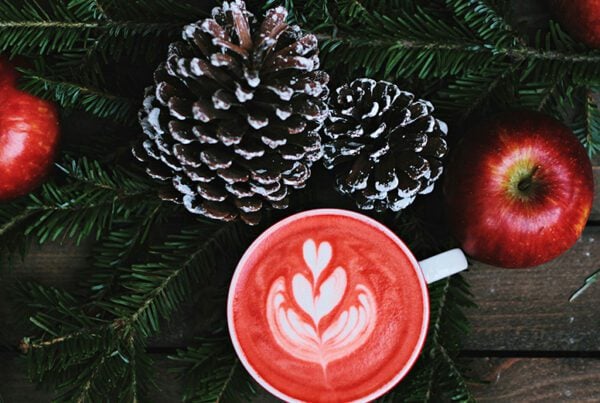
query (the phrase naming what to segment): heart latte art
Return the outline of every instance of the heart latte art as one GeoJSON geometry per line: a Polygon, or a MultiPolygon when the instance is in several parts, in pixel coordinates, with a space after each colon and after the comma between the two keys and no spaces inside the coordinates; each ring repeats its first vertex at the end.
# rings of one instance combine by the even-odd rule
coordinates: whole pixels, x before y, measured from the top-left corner
{"type": "Polygon", "coordinates": [[[281,347],[299,359],[320,364],[325,372],[328,363],[348,355],[366,342],[375,327],[376,315],[375,299],[371,291],[363,284],[357,284],[353,290],[348,290],[348,271],[342,267],[337,267],[328,275],[322,275],[332,259],[332,248],[330,242],[321,242],[318,248],[313,240],[309,239],[303,244],[303,255],[306,265],[310,271],[310,278],[299,272],[293,275],[291,291],[286,288],[286,278],[282,276],[276,279],[269,291],[266,309],[269,326],[274,338],[281,347]],[[341,312],[335,312],[335,320],[327,326],[320,326],[321,319],[330,314],[341,304],[344,298],[351,298],[355,303],[341,312]]]}

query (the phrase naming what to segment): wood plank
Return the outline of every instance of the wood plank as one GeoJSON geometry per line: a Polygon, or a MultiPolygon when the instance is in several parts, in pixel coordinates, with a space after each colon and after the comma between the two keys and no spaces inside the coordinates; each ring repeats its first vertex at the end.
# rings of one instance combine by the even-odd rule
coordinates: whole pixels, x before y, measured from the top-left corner
{"type": "Polygon", "coordinates": [[[474,383],[470,385],[477,402],[509,402],[513,403],[526,402],[561,402],[565,401],[584,402],[600,402],[600,360],[587,358],[478,358],[470,362],[471,374],[474,378],[482,379],[488,383],[474,383]]]}
{"type": "Polygon", "coordinates": [[[50,395],[47,391],[39,390],[27,380],[26,365],[25,361],[18,355],[14,353],[0,353],[0,402],[12,403],[27,402],[25,401],[36,402],[46,402],[50,401],[50,395]]]}
{"type": "Polygon", "coordinates": [[[472,350],[509,351],[600,351],[600,309],[600,288],[594,285],[572,303],[568,302],[569,296],[581,285],[585,278],[600,267],[600,227],[588,227],[581,238],[571,250],[555,260],[537,268],[512,270],[502,269],[478,263],[473,266],[466,275],[472,286],[472,290],[479,307],[468,311],[468,316],[472,323],[473,331],[466,341],[466,349],[472,350]]]}

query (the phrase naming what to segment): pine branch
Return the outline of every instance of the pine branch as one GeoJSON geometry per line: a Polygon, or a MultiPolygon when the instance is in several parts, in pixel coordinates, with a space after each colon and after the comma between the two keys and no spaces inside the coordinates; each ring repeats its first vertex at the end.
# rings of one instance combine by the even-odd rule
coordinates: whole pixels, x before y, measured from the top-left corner
{"type": "Polygon", "coordinates": [[[192,229],[182,231],[179,235],[170,237],[164,244],[150,251],[157,259],[153,262],[135,265],[118,280],[123,290],[127,290],[129,295],[113,298],[102,307],[122,319],[126,325],[131,326],[139,333],[147,337],[159,331],[161,319],[170,319],[171,315],[187,298],[193,291],[195,284],[207,283],[216,269],[216,257],[220,245],[227,245],[229,251],[236,250],[241,254],[255,232],[238,223],[222,224],[205,223],[192,229]]]}
{"type": "Polygon", "coordinates": [[[31,1],[24,3],[5,0],[0,10],[0,51],[9,52],[13,55],[34,52],[44,54],[55,51],[60,51],[72,47],[79,40],[81,32],[87,33],[92,29],[96,28],[98,24],[94,22],[91,15],[83,12],[75,13],[63,2],[50,2],[48,11],[40,6],[37,2],[31,1]]]}
{"type": "Polygon", "coordinates": [[[588,81],[600,75],[600,53],[590,52],[586,54],[568,50],[547,50],[518,46],[513,48],[501,47],[471,41],[465,38],[461,41],[436,38],[405,39],[407,30],[397,26],[396,38],[381,40],[381,33],[359,32],[352,33],[322,34],[318,35],[324,52],[326,65],[331,68],[335,68],[335,61],[346,60],[353,70],[364,68],[368,76],[379,75],[385,77],[389,75],[395,78],[414,75],[421,79],[444,77],[451,75],[467,74],[476,71],[483,71],[493,64],[510,62],[517,67],[523,62],[527,63],[526,75],[536,77],[547,75],[552,78],[571,68],[578,81],[588,81]]]}
{"type": "MultiPolygon", "coordinates": [[[[558,79],[553,83],[546,85],[542,92],[540,97],[533,109],[540,111],[548,111],[556,108],[564,101],[570,98],[570,90],[572,89],[565,86],[565,81],[567,77],[563,76],[562,78],[558,79]]],[[[575,105],[568,105],[572,108],[575,105]]]]}
{"type": "Polygon", "coordinates": [[[153,229],[160,228],[171,215],[177,210],[161,204],[157,206],[145,216],[136,219],[118,220],[113,223],[113,228],[104,235],[95,246],[93,250],[92,263],[93,270],[83,284],[84,288],[92,291],[91,299],[98,300],[106,299],[117,290],[119,277],[124,269],[133,264],[135,258],[140,259],[146,252],[144,247],[148,240],[153,229]]]}
{"type": "MultiPolygon", "coordinates": [[[[521,103],[556,114],[556,109],[562,107],[561,94],[568,94],[574,87],[600,83],[600,51],[588,49],[564,33],[557,24],[550,23],[547,32],[539,31],[532,44],[510,25],[501,11],[497,11],[497,3],[490,0],[443,0],[431,2],[420,2],[412,0],[399,1],[403,8],[394,12],[376,0],[346,0],[317,2],[313,0],[286,1],[287,6],[294,8],[295,17],[307,29],[316,31],[321,42],[323,63],[338,80],[349,80],[359,75],[388,80],[401,80],[414,85],[414,78],[422,81],[446,83],[444,89],[433,97],[436,105],[451,121],[465,120],[476,112],[485,112],[521,103]]],[[[590,154],[596,153],[595,126],[590,110],[574,124],[590,154]]]]}
{"type": "MultiPolygon", "coordinates": [[[[122,40],[133,37],[139,38],[167,34],[174,34],[178,31],[181,24],[169,22],[159,22],[153,23],[122,20],[118,21],[107,19],[95,0],[49,1],[47,7],[42,7],[34,0],[26,0],[24,4],[15,0],[4,0],[0,13],[0,51],[12,54],[45,55],[55,52],[62,52],[70,49],[85,48],[97,42],[100,37],[110,37],[122,40]]],[[[116,48],[102,47],[103,51],[116,51],[116,48]]],[[[119,41],[111,41],[112,46],[119,41]]]]}
{"type": "MultiPolygon", "coordinates": [[[[220,225],[204,222],[199,226],[197,222],[177,235],[169,236],[165,242],[150,250],[151,263],[135,264],[125,271],[120,271],[117,279],[119,296],[104,295],[77,305],[77,299],[68,294],[32,285],[25,290],[23,299],[35,312],[31,317],[31,322],[37,330],[37,337],[23,339],[22,350],[28,353],[32,377],[37,381],[61,386],[57,389],[60,397],[72,401],[86,401],[102,395],[102,388],[129,397],[138,395],[137,368],[132,363],[143,362],[148,363],[148,358],[143,351],[124,357],[123,352],[134,341],[139,343],[158,331],[160,319],[170,319],[172,312],[196,289],[195,284],[206,281],[215,268],[214,255],[220,253],[220,245],[236,246],[241,253],[249,240],[239,224],[220,225]],[[99,369],[93,372],[88,371],[90,367],[99,369]],[[126,385],[117,390],[114,385],[126,385]]],[[[70,169],[62,167],[74,177],[106,188],[115,189],[115,179],[99,171],[92,177],[88,169],[75,166],[70,169]]],[[[144,378],[150,377],[149,370],[144,372],[144,378]]],[[[229,394],[227,387],[222,390],[222,394],[229,394]]],[[[148,259],[147,255],[142,255],[140,259],[148,259]]]]}
{"type": "Polygon", "coordinates": [[[64,163],[57,166],[62,173],[46,183],[36,192],[26,197],[0,206],[0,250],[7,257],[20,250],[23,255],[29,239],[35,238],[40,243],[61,238],[73,238],[79,243],[88,236],[93,234],[97,238],[110,227],[113,219],[145,216],[162,203],[155,195],[155,190],[151,182],[144,177],[126,173],[118,168],[109,171],[102,168],[99,163],[83,158],[79,160],[66,159],[64,163]]]}
{"type": "Polygon", "coordinates": [[[367,75],[390,76],[394,78],[415,75],[422,79],[437,77],[480,69],[496,59],[494,53],[476,38],[430,14],[425,10],[418,8],[415,12],[410,14],[402,11],[394,18],[365,10],[357,17],[352,17],[356,22],[347,25],[336,22],[328,24],[316,21],[323,51],[325,65],[333,69],[340,64],[335,61],[343,60],[353,68],[346,74],[350,76],[355,69],[364,68],[367,75]]]}
{"type": "Polygon", "coordinates": [[[493,101],[495,97],[507,90],[511,87],[515,72],[519,69],[520,64],[499,64],[485,69],[482,74],[476,73],[467,74],[450,81],[445,88],[435,94],[433,100],[441,117],[458,122],[463,122],[471,116],[475,111],[483,109],[493,101]]]}
{"type": "Polygon", "coordinates": [[[439,291],[440,297],[435,301],[436,309],[431,311],[430,318],[430,328],[432,329],[429,335],[431,342],[434,346],[434,351],[440,343],[439,339],[444,309],[446,308],[447,301],[451,283],[450,278],[446,278],[439,283],[434,286],[441,290],[439,291]]]}
{"type": "Polygon", "coordinates": [[[28,355],[30,376],[37,382],[45,382],[55,386],[58,401],[96,401],[99,396],[106,398],[111,396],[120,401],[134,394],[145,393],[147,386],[151,385],[150,377],[144,385],[135,382],[137,371],[143,371],[145,377],[150,375],[151,360],[147,356],[144,343],[134,335],[126,331],[120,323],[108,321],[99,317],[97,313],[87,312],[80,306],[78,298],[66,292],[31,284],[23,287],[21,301],[35,311],[31,319],[32,324],[44,333],[34,339],[24,338],[20,349],[28,355]],[[132,362],[138,363],[134,368],[132,362]]]}
{"type": "Polygon", "coordinates": [[[578,109],[575,118],[569,124],[582,143],[587,149],[590,156],[591,157],[600,151],[600,104],[597,96],[600,92],[600,88],[592,88],[589,90],[583,90],[582,99],[583,105],[578,109]]]}
{"type": "Polygon", "coordinates": [[[439,351],[444,360],[449,379],[451,382],[447,383],[442,381],[441,383],[451,395],[449,396],[452,401],[469,402],[475,403],[476,401],[469,388],[465,378],[461,370],[457,365],[455,361],[456,357],[455,354],[451,355],[443,345],[440,345],[439,351]]]}
{"type": "Polygon", "coordinates": [[[481,40],[487,43],[491,43],[497,47],[511,47],[525,43],[520,36],[509,24],[502,15],[485,0],[446,0],[447,6],[453,11],[456,16],[460,18],[467,28],[476,33],[481,40]]]}
{"type": "Polygon", "coordinates": [[[114,121],[132,125],[137,121],[137,111],[140,103],[135,100],[107,93],[99,89],[76,83],[64,81],[60,78],[55,78],[36,71],[21,69],[23,75],[21,81],[21,86],[23,90],[58,103],[62,108],[69,109],[79,109],[90,113],[99,118],[110,118],[114,121]]]}
{"type": "Polygon", "coordinates": [[[66,175],[67,186],[54,182],[47,182],[37,194],[32,194],[26,209],[36,215],[36,221],[24,230],[25,235],[34,234],[40,243],[50,240],[56,240],[61,236],[75,238],[78,243],[93,233],[97,239],[106,228],[110,228],[111,221],[117,217],[128,217],[132,215],[144,215],[148,209],[154,208],[155,204],[160,202],[148,180],[117,169],[110,171],[105,170],[96,162],[90,162],[84,158],[79,160],[67,160],[65,164],[56,166],[66,175]]]}
{"type": "Polygon", "coordinates": [[[251,379],[241,365],[232,347],[228,337],[221,338],[199,339],[199,346],[177,351],[177,355],[168,357],[177,365],[172,369],[184,383],[184,393],[183,398],[184,402],[192,401],[200,403],[229,402],[248,402],[256,393],[251,379]]]}
{"type": "MultiPolygon", "coordinates": [[[[24,339],[22,350],[28,353],[34,379],[61,386],[58,390],[71,400],[75,397],[90,398],[98,395],[101,386],[105,387],[107,382],[114,386],[135,378],[131,372],[139,369],[131,367],[131,359],[123,355],[134,338],[136,343],[144,344],[148,337],[159,331],[159,321],[170,319],[174,311],[189,297],[199,284],[206,283],[216,268],[215,256],[221,252],[220,245],[228,245],[228,249],[235,247],[241,253],[249,241],[246,228],[237,223],[223,225],[197,221],[176,235],[168,236],[166,241],[150,249],[149,256],[154,256],[150,263],[136,264],[118,274],[118,295],[100,299],[87,300],[84,304],[76,304],[70,294],[48,291],[42,287],[31,285],[26,289],[22,298],[36,313],[30,317],[38,336],[24,339]],[[102,361],[100,372],[80,371],[98,360],[102,361]],[[57,354],[62,351],[73,352],[64,354],[57,358],[57,354]]],[[[135,355],[134,360],[147,360],[142,350],[135,355]]],[[[126,391],[130,395],[137,393],[131,387],[126,391]]]]}

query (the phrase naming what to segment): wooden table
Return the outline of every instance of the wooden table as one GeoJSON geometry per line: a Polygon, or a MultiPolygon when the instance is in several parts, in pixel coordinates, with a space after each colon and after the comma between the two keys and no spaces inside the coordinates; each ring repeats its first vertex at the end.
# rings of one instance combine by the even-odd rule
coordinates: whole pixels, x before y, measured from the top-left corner
{"type": "MultiPolygon", "coordinates": [[[[468,312],[473,328],[471,334],[465,341],[463,356],[473,377],[486,383],[472,383],[473,393],[479,401],[502,402],[536,401],[545,402],[572,401],[600,401],[600,287],[600,283],[592,286],[572,303],[568,301],[569,297],[581,284],[588,275],[600,267],[600,161],[596,161],[594,169],[597,196],[589,223],[582,237],[571,250],[555,260],[538,268],[523,270],[504,270],[476,263],[469,269],[467,276],[479,307],[468,312]]],[[[37,389],[28,382],[23,358],[17,353],[16,346],[23,335],[13,325],[14,320],[6,292],[18,280],[34,279],[44,284],[70,288],[83,277],[88,248],[70,245],[49,244],[34,249],[23,263],[11,271],[3,270],[0,274],[0,321],[11,345],[0,347],[0,396],[8,403],[49,401],[51,394],[37,389]]],[[[150,350],[157,361],[164,360],[167,354],[182,346],[178,330],[174,327],[169,335],[151,343],[150,350]]],[[[164,390],[159,402],[178,401],[178,384],[165,373],[160,376],[164,390]]]]}

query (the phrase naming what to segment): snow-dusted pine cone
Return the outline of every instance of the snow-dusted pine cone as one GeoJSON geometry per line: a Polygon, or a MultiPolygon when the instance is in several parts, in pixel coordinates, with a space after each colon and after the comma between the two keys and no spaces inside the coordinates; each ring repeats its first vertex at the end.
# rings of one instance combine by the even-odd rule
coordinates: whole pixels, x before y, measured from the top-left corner
{"type": "Polygon", "coordinates": [[[304,187],[311,172],[311,166],[322,155],[319,131],[328,113],[326,104],[328,75],[320,70],[316,36],[302,33],[299,27],[286,24],[287,11],[281,7],[269,10],[261,24],[246,9],[243,0],[227,2],[212,11],[212,17],[186,26],[183,31],[183,41],[171,44],[166,62],[157,67],[154,78],[155,86],[149,87],[139,117],[146,137],[134,147],[134,155],[146,164],[148,175],[166,184],[163,198],[184,204],[189,211],[212,218],[229,221],[239,217],[249,224],[258,224],[264,207],[287,208],[290,190],[304,187]]]}
{"type": "Polygon", "coordinates": [[[338,189],[341,193],[351,195],[362,209],[389,210],[398,211],[413,203],[417,195],[431,192],[443,169],[441,158],[447,153],[447,144],[444,138],[447,133],[447,125],[431,115],[434,108],[430,102],[423,100],[415,100],[413,94],[401,90],[392,83],[367,79],[358,79],[337,89],[331,100],[331,115],[324,129],[324,164],[329,169],[334,169],[338,189]]]}

